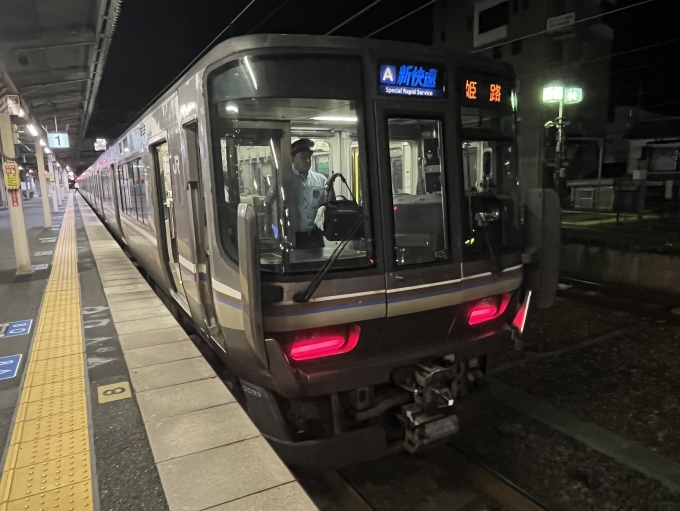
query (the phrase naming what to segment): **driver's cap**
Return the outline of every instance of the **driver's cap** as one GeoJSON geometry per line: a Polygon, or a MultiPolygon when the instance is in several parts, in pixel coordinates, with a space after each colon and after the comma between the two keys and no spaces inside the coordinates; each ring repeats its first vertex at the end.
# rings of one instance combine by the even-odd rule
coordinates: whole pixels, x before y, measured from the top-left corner
{"type": "Polygon", "coordinates": [[[291,155],[294,156],[298,153],[303,152],[308,152],[313,153],[314,142],[307,138],[301,138],[293,143],[291,147],[291,155]]]}

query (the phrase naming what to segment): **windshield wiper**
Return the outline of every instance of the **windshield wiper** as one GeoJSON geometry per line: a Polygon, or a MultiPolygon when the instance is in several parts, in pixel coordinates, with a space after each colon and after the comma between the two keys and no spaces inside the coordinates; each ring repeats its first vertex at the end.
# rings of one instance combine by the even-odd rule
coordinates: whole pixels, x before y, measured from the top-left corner
{"type": "Polygon", "coordinates": [[[323,280],[331,267],[338,258],[340,254],[354,234],[363,223],[365,216],[361,214],[341,241],[336,247],[334,251],[329,258],[323,265],[305,290],[295,293],[292,300],[297,303],[304,303],[308,302],[323,280]]]}

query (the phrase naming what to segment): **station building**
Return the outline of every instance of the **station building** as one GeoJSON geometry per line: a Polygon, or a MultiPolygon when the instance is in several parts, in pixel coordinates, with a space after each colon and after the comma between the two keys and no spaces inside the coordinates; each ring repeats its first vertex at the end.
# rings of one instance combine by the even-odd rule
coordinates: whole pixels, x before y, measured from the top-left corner
{"type": "MultiPolygon", "coordinates": [[[[612,7],[616,0],[443,0],[435,4],[433,44],[468,53],[474,53],[509,62],[515,68],[518,112],[518,135],[520,178],[523,194],[529,189],[544,186],[551,187],[554,170],[554,150],[544,148],[545,123],[558,117],[558,105],[542,103],[542,88],[551,84],[582,87],[584,100],[579,104],[565,105],[564,116],[569,122],[566,132],[570,138],[599,139],[591,142],[591,153],[597,153],[606,135],[608,116],[610,56],[614,30],[606,24],[606,19],[598,16],[608,7],[612,7]]],[[[597,158],[586,158],[589,168],[574,171],[582,174],[591,172],[590,166],[597,165],[597,158]]]]}

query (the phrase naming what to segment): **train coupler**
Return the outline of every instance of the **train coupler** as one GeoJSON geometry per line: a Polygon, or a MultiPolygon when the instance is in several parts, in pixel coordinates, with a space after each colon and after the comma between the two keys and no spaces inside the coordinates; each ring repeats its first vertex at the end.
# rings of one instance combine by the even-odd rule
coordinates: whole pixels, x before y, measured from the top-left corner
{"type": "Polygon", "coordinates": [[[397,416],[404,426],[405,430],[404,448],[409,452],[413,453],[422,445],[450,436],[458,432],[458,418],[452,413],[455,397],[453,392],[458,373],[454,364],[450,364],[440,364],[431,362],[424,362],[396,370],[392,376],[394,382],[413,396],[413,402],[403,405],[400,412],[397,416]]]}
{"type": "Polygon", "coordinates": [[[456,434],[460,428],[457,415],[446,415],[442,414],[435,416],[426,415],[420,411],[418,405],[413,403],[402,407],[402,420],[405,424],[405,432],[404,447],[408,452],[413,453],[421,446],[447,437],[456,434]]]}

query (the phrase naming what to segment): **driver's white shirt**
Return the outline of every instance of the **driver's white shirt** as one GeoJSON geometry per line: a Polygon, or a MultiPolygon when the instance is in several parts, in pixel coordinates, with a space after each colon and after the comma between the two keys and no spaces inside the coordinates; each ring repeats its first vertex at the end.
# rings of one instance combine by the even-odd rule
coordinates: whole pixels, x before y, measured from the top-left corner
{"type": "Polygon", "coordinates": [[[324,176],[310,169],[305,177],[293,166],[292,170],[295,176],[294,181],[298,187],[298,196],[299,200],[298,204],[299,222],[296,231],[301,232],[309,232],[313,230],[315,226],[315,220],[319,207],[326,203],[327,192],[325,191],[326,179],[324,176]]]}

